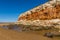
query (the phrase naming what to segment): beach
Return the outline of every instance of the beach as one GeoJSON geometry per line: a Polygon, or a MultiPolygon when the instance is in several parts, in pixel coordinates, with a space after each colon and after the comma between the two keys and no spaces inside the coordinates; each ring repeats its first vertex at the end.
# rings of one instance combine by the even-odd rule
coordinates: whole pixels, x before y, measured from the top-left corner
{"type": "Polygon", "coordinates": [[[0,28],[0,40],[60,40],[60,37],[49,38],[42,35],[47,31],[30,31],[20,32],[13,30],[6,29],[0,28]]]}

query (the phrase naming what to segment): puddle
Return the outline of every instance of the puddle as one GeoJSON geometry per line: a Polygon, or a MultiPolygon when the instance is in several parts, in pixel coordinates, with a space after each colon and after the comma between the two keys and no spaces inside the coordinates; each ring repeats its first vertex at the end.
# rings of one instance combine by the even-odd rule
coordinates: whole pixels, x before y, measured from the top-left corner
{"type": "Polygon", "coordinates": [[[7,26],[3,26],[0,28],[8,29],[8,27],[7,26]]]}
{"type": "MultiPolygon", "coordinates": [[[[9,29],[11,30],[21,31],[22,29],[23,28],[16,26],[13,26],[13,27],[9,29]]],[[[7,26],[4,26],[0,27],[1,28],[8,29],[10,28],[7,26]]]]}

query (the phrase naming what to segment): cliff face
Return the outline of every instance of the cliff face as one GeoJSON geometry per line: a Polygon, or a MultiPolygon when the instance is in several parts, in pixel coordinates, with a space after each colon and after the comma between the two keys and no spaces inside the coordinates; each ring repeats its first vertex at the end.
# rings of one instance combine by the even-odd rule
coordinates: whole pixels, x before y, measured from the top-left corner
{"type": "MultiPolygon", "coordinates": [[[[26,20],[24,19],[29,20],[39,20],[37,19],[42,20],[55,19],[59,19],[60,17],[60,4],[57,2],[48,4],[49,2],[47,4],[46,2],[43,6],[42,4],[42,7],[38,6],[37,8],[33,10],[33,8],[31,11],[25,13],[25,15],[20,16],[18,20],[18,21],[21,20],[26,20]],[[42,9],[41,10],[41,8],[42,8],[42,9]],[[30,15],[29,13],[30,12],[30,15]]],[[[53,1],[49,1],[51,2],[53,1]]]]}
{"type": "Polygon", "coordinates": [[[46,9],[43,9],[39,11],[39,9],[35,12],[30,13],[32,14],[26,14],[25,16],[21,16],[18,20],[18,21],[22,19],[25,20],[25,19],[28,20],[39,20],[37,19],[42,20],[55,19],[60,19],[60,4],[56,5],[54,7],[50,8],[47,7],[46,9]]]}
{"type": "Polygon", "coordinates": [[[20,21],[21,22],[23,20],[23,24],[25,22],[26,23],[26,21],[29,21],[29,22],[27,22],[27,23],[30,23],[31,24],[31,22],[33,22],[33,21],[36,22],[37,19],[40,22],[40,20],[43,20],[46,21],[47,20],[49,21],[49,20],[52,20],[52,19],[60,19],[60,1],[59,0],[52,0],[42,5],[38,6],[39,7],[33,8],[32,10],[30,10],[20,15],[18,19],[18,21],[20,21]],[[32,21],[30,22],[30,21],[32,21]],[[25,20],[25,21],[24,21],[25,20]]]}

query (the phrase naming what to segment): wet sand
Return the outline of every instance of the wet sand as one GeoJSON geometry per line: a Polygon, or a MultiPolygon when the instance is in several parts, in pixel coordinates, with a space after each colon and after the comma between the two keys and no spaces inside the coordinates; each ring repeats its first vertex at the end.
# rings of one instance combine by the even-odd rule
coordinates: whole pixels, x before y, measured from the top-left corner
{"type": "Polygon", "coordinates": [[[34,32],[31,31],[27,32],[20,32],[13,30],[9,30],[0,28],[0,40],[60,40],[60,37],[58,38],[59,37],[49,38],[42,35],[47,31],[40,31],[36,32],[38,31],[34,32]]]}

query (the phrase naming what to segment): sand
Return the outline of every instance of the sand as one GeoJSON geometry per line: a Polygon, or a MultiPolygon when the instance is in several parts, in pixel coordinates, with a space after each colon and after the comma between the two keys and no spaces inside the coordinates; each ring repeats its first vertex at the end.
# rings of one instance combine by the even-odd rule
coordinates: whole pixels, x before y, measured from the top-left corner
{"type": "Polygon", "coordinates": [[[44,32],[45,31],[40,32],[42,31],[36,32],[30,32],[32,31],[26,32],[20,32],[13,30],[9,30],[0,28],[0,40],[59,40],[60,38],[54,38],[56,37],[52,38],[45,37],[43,36],[44,32]]]}

